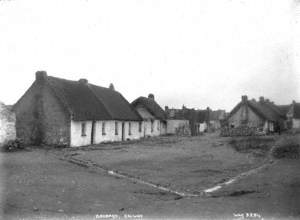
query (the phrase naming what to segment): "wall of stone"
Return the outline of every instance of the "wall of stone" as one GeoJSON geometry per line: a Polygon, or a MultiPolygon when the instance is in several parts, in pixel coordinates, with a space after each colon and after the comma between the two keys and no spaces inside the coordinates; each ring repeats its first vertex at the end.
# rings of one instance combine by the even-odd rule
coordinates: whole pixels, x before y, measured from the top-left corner
{"type": "Polygon", "coordinates": [[[32,85],[21,98],[14,107],[14,110],[16,114],[16,130],[17,138],[21,139],[23,143],[28,144],[36,143],[41,141],[42,134],[39,129],[40,125],[37,121],[40,116],[37,110],[37,106],[38,100],[41,96],[40,91],[41,88],[35,81],[32,85]]]}
{"type": "Polygon", "coordinates": [[[63,109],[51,89],[40,82],[35,81],[32,85],[21,98],[17,103],[14,108],[16,115],[16,125],[17,137],[21,139],[23,143],[28,144],[33,144],[38,145],[42,144],[55,145],[69,145],[70,132],[69,127],[70,123],[70,119],[67,113],[63,109]]]}
{"type": "Polygon", "coordinates": [[[70,116],[62,106],[58,99],[54,95],[52,90],[48,87],[44,87],[43,90],[42,105],[43,105],[41,114],[42,118],[41,123],[42,121],[43,138],[42,143],[49,145],[69,145],[70,141],[70,116]]]}

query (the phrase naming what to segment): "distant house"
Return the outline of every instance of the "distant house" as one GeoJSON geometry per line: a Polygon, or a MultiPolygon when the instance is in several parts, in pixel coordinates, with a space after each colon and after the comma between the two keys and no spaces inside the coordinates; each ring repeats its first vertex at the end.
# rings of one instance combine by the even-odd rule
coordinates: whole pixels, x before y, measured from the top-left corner
{"type": "Polygon", "coordinates": [[[113,86],[106,88],[91,84],[85,79],[74,81],[48,76],[45,71],[38,71],[34,82],[31,86],[15,105],[14,109],[16,113],[16,125],[17,137],[21,138],[25,143],[30,144],[64,145],[75,146],[83,146],[105,142],[138,139],[143,136],[142,128],[142,119],[123,96],[118,92],[114,90],[113,86]]]}
{"type": "Polygon", "coordinates": [[[166,134],[167,127],[166,120],[166,116],[164,111],[158,104],[155,100],[154,95],[149,93],[148,98],[144,97],[140,97],[135,100],[131,103],[132,106],[138,113],[143,120],[143,126],[142,130],[143,134],[145,137],[150,136],[157,136],[161,135],[166,134]]]}
{"type": "Polygon", "coordinates": [[[167,134],[186,135],[190,135],[191,132],[190,127],[189,120],[185,118],[185,117],[181,109],[173,109],[175,108],[169,109],[169,107],[167,106],[165,106],[165,112],[167,116],[167,134]]]}
{"type": "Polygon", "coordinates": [[[208,117],[209,117],[208,109],[204,110],[197,110],[192,108],[188,108],[184,106],[183,105],[182,109],[173,109],[175,108],[169,109],[167,106],[165,111],[167,112],[168,120],[168,127],[167,129],[169,134],[174,133],[172,134],[179,133],[174,131],[178,130],[182,130],[181,126],[189,126],[188,132],[185,132],[185,134],[189,134],[193,136],[199,135],[203,132],[207,131],[209,119],[208,117]]]}
{"type": "Polygon", "coordinates": [[[220,129],[221,127],[221,122],[226,118],[226,114],[225,110],[214,110],[208,109],[209,113],[208,117],[209,119],[209,129],[210,131],[214,131],[220,129]]]}
{"type": "Polygon", "coordinates": [[[10,140],[14,140],[16,137],[15,121],[16,119],[14,112],[11,111],[11,107],[9,106],[4,105],[1,101],[0,103],[0,147],[8,141],[10,140]]]}
{"type": "Polygon", "coordinates": [[[284,126],[285,116],[275,104],[271,102],[267,99],[265,101],[264,97],[260,97],[259,101],[253,100],[248,100],[247,96],[242,96],[242,100],[237,104],[229,114],[227,118],[227,122],[229,127],[234,128],[242,126],[253,127],[257,128],[259,130],[267,132],[274,132],[279,125],[282,129],[284,126]]]}
{"type": "Polygon", "coordinates": [[[290,129],[291,128],[300,128],[300,103],[296,103],[294,100],[293,102],[289,107],[288,111],[287,112],[287,121],[290,129]]]}

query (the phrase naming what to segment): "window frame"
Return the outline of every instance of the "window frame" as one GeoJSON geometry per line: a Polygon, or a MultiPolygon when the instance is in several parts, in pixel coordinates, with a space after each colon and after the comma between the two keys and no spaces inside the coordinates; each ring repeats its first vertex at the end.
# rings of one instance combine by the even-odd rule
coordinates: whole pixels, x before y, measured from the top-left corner
{"type": "Polygon", "coordinates": [[[151,120],[151,133],[155,132],[154,131],[154,120],[151,120]]]}
{"type": "Polygon", "coordinates": [[[102,122],[102,135],[105,136],[106,134],[105,129],[106,131],[106,123],[104,122],[102,122]]]}
{"type": "Polygon", "coordinates": [[[118,123],[119,122],[115,121],[115,135],[118,135],[119,132],[118,131],[119,125],[118,127],[118,123]]]}
{"type": "Polygon", "coordinates": [[[128,135],[132,135],[131,128],[132,130],[131,122],[128,122],[128,135]]]}
{"type": "Polygon", "coordinates": [[[141,134],[142,130],[142,121],[140,121],[139,124],[139,131],[141,134]]]}
{"type": "Polygon", "coordinates": [[[87,136],[86,133],[86,122],[82,122],[81,125],[81,136],[83,137],[87,136]]]}

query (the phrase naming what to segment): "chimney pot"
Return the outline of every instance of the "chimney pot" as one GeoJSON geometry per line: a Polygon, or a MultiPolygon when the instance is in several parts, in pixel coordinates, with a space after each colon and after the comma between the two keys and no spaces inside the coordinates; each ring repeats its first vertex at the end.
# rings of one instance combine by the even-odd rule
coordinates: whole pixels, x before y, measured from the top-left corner
{"type": "Polygon", "coordinates": [[[36,74],[36,80],[40,81],[44,81],[47,77],[47,72],[45,71],[37,71],[36,74]]]}
{"type": "Polygon", "coordinates": [[[115,90],[115,88],[112,82],[111,84],[110,82],[109,89],[114,90],[115,90]]]}
{"type": "Polygon", "coordinates": [[[248,99],[247,95],[244,95],[240,98],[242,98],[242,102],[246,102],[248,99]]]}
{"type": "Polygon", "coordinates": [[[79,79],[79,82],[83,84],[87,84],[89,82],[87,81],[89,80],[83,78],[79,79]]]}
{"type": "Polygon", "coordinates": [[[155,99],[153,94],[151,92],[148,96],[149,99],[153,99],[154,100],[155,99]]]}
{"type": "Polygon", "coordinates": [[[262,96],[258,98],[260,99],[259,100],[261,103],[264,102],[264,97],[262,96]]]}

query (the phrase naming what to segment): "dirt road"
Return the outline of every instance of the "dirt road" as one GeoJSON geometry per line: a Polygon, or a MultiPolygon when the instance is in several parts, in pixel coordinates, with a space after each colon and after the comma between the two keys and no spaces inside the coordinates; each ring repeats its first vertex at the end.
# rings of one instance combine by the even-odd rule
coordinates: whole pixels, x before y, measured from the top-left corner
{"type": "MultiPolygon", "coordinates": [[[[132,172],[138,170],[142,177],[147,179],[152,176],[155,181],[168,183],[172,186],[185,190],[190,189],[195,190],[204,189],[225,175],[217,171],[229,169],[238,164],[243,164],[247,161],[248,166],[242,166],[232,172],[246,170],[255,165],[252,157],[246,154],[230,152],[220,139],[213,141],[209,139],[200,140],[183,138],[178,140],[168,141],[160,139],[155,142],[147,142],[116,146],[116,150],[111,150],[109,146],[105,145],[102,150],[84,151],[61,151],[30,149],[26,151],[11,153],[1,153],[1,203],[4,219],[21,217],[30,219],[34,216],[53,217],[69,217],[78,216],[92,219],[101,216],[116,215],[123,218],[127,214],[139,217],[187,217],[234,218],[234,214],[258,213],[265,218],[270,217],[283,218],[292,217],[296,218],[300,216],[300,181],[299,176],[300,160],[280,160],[256,174],[241,180],[215,193],[210,197],[179,197],[171,193],[163,192],[141,184],[136,184],[125,179],[112,177],[105,173],[84,167],[61,160],[56,156],[59,152],[63,154],[72,154],[76,157],[93,159],[106,166],[132,172]],[[224,161],[221,166],[214,162],[209,162],[208,157],[212,160],[224,161]],[[232,165],[227,161],[231,158],[237,158],[232,165]],[[132,154],[140,155],[137,159],[132,154]],[[179,164],[176,170],[174,164],[179,164]],[[202,173],[205,168],[206,174],[202,173]]],[[[259,158],[257,162],[263,162],[259,158]]]]}

